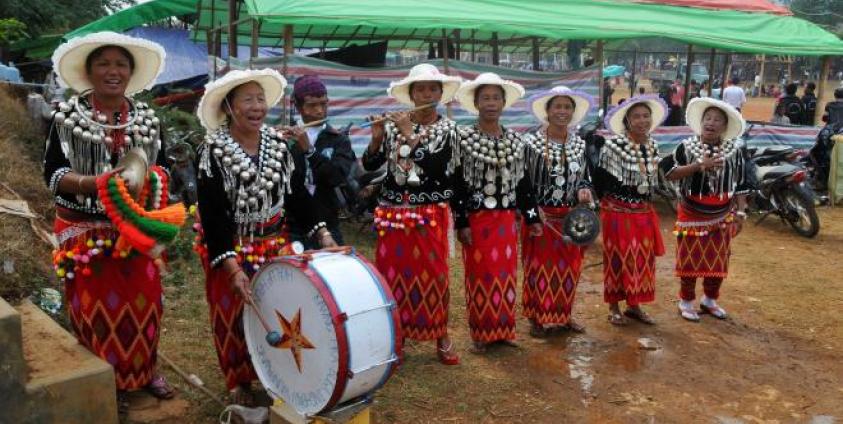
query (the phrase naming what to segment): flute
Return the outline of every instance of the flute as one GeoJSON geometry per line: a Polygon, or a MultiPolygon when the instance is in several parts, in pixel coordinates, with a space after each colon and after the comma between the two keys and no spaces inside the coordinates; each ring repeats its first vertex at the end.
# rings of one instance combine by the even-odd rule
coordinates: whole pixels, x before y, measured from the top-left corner
{"type": "MultiPolygon", "coordinates": [[[[368,128],[375,124],[377,124],[385,121],[389,118],[383,117],[375,120],[363,122],[362,124],[353,124],[362,129],[368,128]]],[[[328,117],[320,120],[308,122],[301,125],[301,128],[307,128],[319,126],[323,124],[328,121],[328,117]]],[[[418,106],[414,108],[409,110],[408,112],[413,112],[426,109],[432,107],[434,107],[438,104],[434,102],[418,106]]]]}

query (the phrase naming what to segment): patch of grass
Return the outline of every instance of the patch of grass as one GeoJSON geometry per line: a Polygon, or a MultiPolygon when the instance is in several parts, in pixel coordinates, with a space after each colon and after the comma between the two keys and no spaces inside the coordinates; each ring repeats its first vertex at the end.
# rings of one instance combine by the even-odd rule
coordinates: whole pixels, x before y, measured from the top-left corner
{"type": "MultiPolygon", "coordinates": [[[[0,164],[0,181],[28,202],[30,210],[44,218],[38,222],[43,228],[50,228],[54,212],[51,193],[47,190],[42,176],[40,163],[44,144],[36,126],[31,120],[27,113],[25,104],[6,89],[0,88],[0,164]]],[[[50,262],[52,248],[38,238],[33,232],[28,219],[6,214],[0,214],[0,238],[3,242],[0,246],[0,263],[9,263],[5,270],[0,273],[0,296],[12,302],[16,302],[40,288],[47,287],[59,288],[58,283],[53,274],[50,262]],[[13,268],[12,272],[5,271],[13,268]]],[[[14,194],[5,189],[0,189],[0,197],[14,199],[14,194]]]]}

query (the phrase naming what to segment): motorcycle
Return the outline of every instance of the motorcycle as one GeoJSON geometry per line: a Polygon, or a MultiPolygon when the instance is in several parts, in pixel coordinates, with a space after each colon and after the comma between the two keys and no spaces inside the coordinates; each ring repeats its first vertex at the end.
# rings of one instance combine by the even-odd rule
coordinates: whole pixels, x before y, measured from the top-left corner
{"type": "Polygon", "coordinates": [[[800,236],[811,238],[819,232],[820,224],[815,207],[815,201],[813,193],[807,184],[808,171],[800,162],[801,152],[789,146],[769,146],[758,148],[748,148],[749,160],[754,166],[754,175],[756,179],[756,189],[749,195],[748,204],[752,213],[763,214],[756,224],[761,224],[769,215],[777,215],[784,222],[790,225],[800,236]]]}

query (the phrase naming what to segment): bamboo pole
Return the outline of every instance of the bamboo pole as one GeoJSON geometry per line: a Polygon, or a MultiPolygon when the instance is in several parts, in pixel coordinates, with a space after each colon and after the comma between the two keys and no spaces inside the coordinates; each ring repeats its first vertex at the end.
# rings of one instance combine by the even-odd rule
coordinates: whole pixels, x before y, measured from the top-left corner
{"type": "Polygon", "coordinates": [[[254,59],[258,57],[259,43],[259,35],[260,31],[261,21],[257,19],[253,19],[252,22],[251,40],[250,57],[250,70],[252,67],[252,63],[254,59]]]}
{"type": "Polygon", "coordinates": [[[498,33],[493,31],[491,40],[492,54],[492,64],[496,66],[499,65],[499,46],[498,33]]]}
{"type": "MultiPolygon", "coordinates": [[[[762,54],[761,57],[759,76],[760,76],[759,83],[758,95],[760,96],[760,94],[764,86],[765,80],[765,70],[766,58],[766,54],[762,54]]],[[[754,86],[754,80],[753,82],[753,88],[754,86]]]]}
{"type": "Polygon", "coordinates": [[[712,48],[710,51],[710,54],[708,70],[708,85],[707,89],[709,97],[713,97],[712,93],[714,76],[715,76],[715,71],[716,49],[712,48]]]}
{"type": "Polygon", "coordinates": [[[228,41],[229,59],[237,57],[238,46],[237,37],[237,26],[235,21],[237,20],[237,0],[229,0],[228,13],[228,18],[229,22],[228,27],[228,41]]]}

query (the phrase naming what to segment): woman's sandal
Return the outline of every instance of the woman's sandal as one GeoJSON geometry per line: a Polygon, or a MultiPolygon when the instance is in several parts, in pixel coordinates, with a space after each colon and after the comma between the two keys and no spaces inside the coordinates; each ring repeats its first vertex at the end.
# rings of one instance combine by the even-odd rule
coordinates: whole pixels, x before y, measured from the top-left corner
{"type": "Polygon", "coordinates": [[[723,320],[728,319],[728,315],[724,309],[716,305],[713,307],[705,306],[707,305],[700,303],[700,313],[709,314],[716,318],[723,320]]]}
{"type": "Polygon", "coordinates": [[[117,409],[120,416],[124,416],[128,414],[130,407],[130,403],[128,399],[128,392],[122,390],[118,390],[116,394],[117,409]]]}
{"type": "Polygon", "coordinates": [[[610,313],[608,317],[608,321],[613,325],[618,326],[625,326],[628,324],[628,320],[622,315],[620,313],[616,313],[612,312],[614,313],[610,313]]]}
{"type": "Polygon", "coordinates": [[[251,407],[255,402],[254,396],[250,388],[245,387],[242,385],[238,385],[237,387],[229,391],[229,400],[232,404],[243,405],[241,406],[251,407]]]}
{"type": "Polygon", "coordinates": [[[681,317],[686,320],[692,322],[699,322],[700,318],[696,311],[692,308],[683,308],[681,304],[678,307],[679,312],[681,317]]]}
{"type": "Polygon", "coordinates": [[[171,386],[167,382],[163,375],[156,375],[146,387],[146,390],[155,397],[159,399],[166,400],[172,399],[175,395],[175,389],[171,386]]]}
{"type": "Polygon", "coordinates": [[[629,308],[624,311],[624,315],[628,317],[636,320],[642,323],[649,325],[655,325],[655,322],[652,317],[641,309],[637,309],[629,308]]]}
{"type": "Polygon", "coordinates": [[[530,336],[536,338],[543,338],[547,337],[549,333],[549,329],[545,327],[540,324],[531,324],[531,327],[529,331],[530,336]]]}
{"type": "Polygon", "coordinates": [[[563,327],[566,328],[570,331],[578,334],[582,334],[586,332],[586,328],[578,323],[571,320],[569,320],[567,324],[563,327]]]}
{"type": "Polygon", "coordinates": [[[437,355],[438,359],[442,364],[447,365],[457,365],[460,363],[460,359],[458,355],[454,352],[454,345],[453,341],[449,340],[447,345],[440,345],[437,340],[437,355]]]}
{"type": "Polygon", "coordinates": [[[487,351],[487,344],[483,342],[474,341],[469,349],[469,352],[475,354],[485,354],[487,351]]]}

